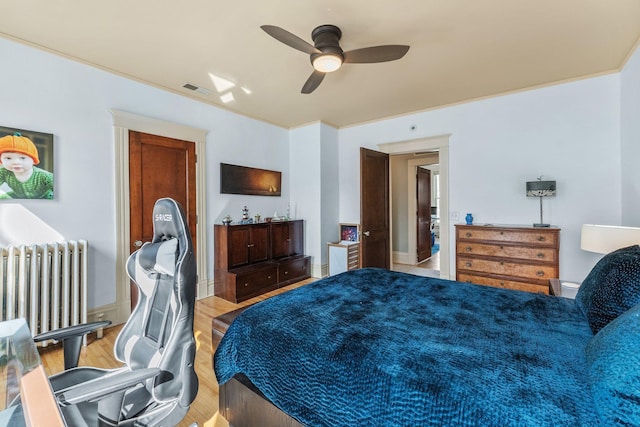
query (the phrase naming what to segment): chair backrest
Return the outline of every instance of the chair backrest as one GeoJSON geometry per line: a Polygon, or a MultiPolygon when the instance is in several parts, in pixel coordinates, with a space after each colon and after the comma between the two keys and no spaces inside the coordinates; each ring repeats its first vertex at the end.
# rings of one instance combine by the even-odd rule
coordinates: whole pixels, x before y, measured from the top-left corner
{"type": "Polygon", "coordinates": [[[127,262],[127,270],[130,277],[137,285],[139,293],[138,302],[129,319],[116,339],[114,351],[116,358],[133,370],[137,368],[158,367],[163,373],[147,386],[154,400],[162,402],[179,398],[183,405],[188,405],[196,396],[198,385],[194,364],[196,346],[193,330],[197,273],[192,241],[182,208],[175,200],[164,198],[157,201],[153,210],[154,235],[152,241],[145,244],[130,256],[127,262]]]}

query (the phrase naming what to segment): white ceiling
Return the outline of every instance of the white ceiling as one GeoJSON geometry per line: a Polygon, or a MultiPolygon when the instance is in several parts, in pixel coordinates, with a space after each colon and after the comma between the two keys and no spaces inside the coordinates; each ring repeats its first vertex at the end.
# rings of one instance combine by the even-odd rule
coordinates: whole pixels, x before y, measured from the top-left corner
{"type": "MultiPolygon", "coordinates": [[[[0,0],[0,34],[152,85],[288,128],[319,121],[340,127],[544,85],[620,70],[640,38],[640,0],[245,0],[120,0],[98,1],[76,0],[0,0]],[[312,44],[311,30],[320,24],[336,24],[343,32],[341,47],[346,50],[384,44],[406,44],[412,46],[404,59],[380,64],[345,64],[339,71],[327,75],[318,89],[306,96],[299,91],[312,71],[308,56],[277,41],[259,29],[262,24],[278,25],[312,44]],[[232,90],[235,100],[227,104],[222,103],[209,74],[214,74],[237,84],[232,90]],[[210,90],[211,94],[203,95],[181,88],[186,82],[210,90]],[[251,90],[248,95],[240,87],[251,90]]],[[[3,66],[11,66],[11,58],[3,58],[3,66]]]]}

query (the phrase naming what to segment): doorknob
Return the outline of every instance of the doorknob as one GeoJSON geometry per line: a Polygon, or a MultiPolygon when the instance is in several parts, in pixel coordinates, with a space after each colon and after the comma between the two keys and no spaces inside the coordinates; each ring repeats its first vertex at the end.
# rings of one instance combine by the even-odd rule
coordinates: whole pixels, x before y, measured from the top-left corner
{"type": "Polygon", "coordinates": [[[141,247],[143,243],[141,240],[137,240],[134,242],[134,246],[137,247],[141,247]]]}
{"type": "Polygon", "coordinates": [[[371,236],[370,235],[370,231],[364,231],[362,234],[367,237],[371,236]]]}

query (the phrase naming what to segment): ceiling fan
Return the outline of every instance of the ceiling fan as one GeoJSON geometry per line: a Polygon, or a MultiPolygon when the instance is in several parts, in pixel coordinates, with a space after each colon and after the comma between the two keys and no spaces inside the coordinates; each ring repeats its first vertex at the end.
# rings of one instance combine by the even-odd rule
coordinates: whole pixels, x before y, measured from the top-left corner
{"type": "Polygon", "coordinates": [[[279,27],[271,25],[262,25],[261,28],[267,33],[279,41],[293,48],[309,54],[314,70],[303,86],[301,93],[308,94],[314,91],[324,79],[325,74],[339,69],[343,63],[375,63],[391,61],[402,58],[409,49],[409,46],[401,45],[382,45],[352,50],[344,52],[339,44],[342,33],[338,27],[333,25],[322,25],[315,28],[311,34],[314,46],[295,35],[279,27]]]}

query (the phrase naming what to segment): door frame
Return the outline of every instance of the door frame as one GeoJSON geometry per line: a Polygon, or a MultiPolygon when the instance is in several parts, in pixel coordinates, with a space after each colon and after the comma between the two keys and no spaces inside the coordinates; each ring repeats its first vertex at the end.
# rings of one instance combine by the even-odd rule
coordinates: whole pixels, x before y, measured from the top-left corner
{"type": "MultiPolygon", "coordinates": [[[[450,236],[449,213],[449,141],[452,134],[446,134],[437,136],[390,143],[377,144],[378,150],[386,153],[390,155],[413,153],[431,150],[437,150],[439,154],[440,172],[440,210],[441,214],[440,219],[440,277],[448,280],[451,274],[450,267],[450,236]]],[[[415,227],[409,227],[408,244],[408,249],[414,253],[416,249],[416,242],[415,227]]],[[[408,224],[415,224],[416,220],[415,207],[415,200],[413,211],[410,204],[408,211],[408,224]]],[[[409,187],[407,191],[415,193],[415,178],[413,181],[413,190],[409,187]]],[[[392,236],[390,236],[390,246],[393,241],[392,236]]],[[[393,229],[391,225],[390,232],[391,234],[393,229]]],[[[409,197],[409,203],[411,203],[411,197],[409,197]]],[[[391,224],[393,224],[393,218],[391,218],[391,224]]],[[[393,174],[390,173],[390,179],[393,174]]],[[[390,183],[390,188],[393,188],[390,183]]]]}
{"type": "Polygon", "coordinates": [[[130,252],[129,185],[129,130],[194,142],[196,151],[196,212],[197,216],[196,227],[196,248],[197,246],[196,261],[198,274],[197,291],[197,297],[202,298],[213,294],[213,289],[209,289],[207,274],[207,240],[206,199],[205,150],[207,130],[192,127],[117,110],[111,110],[114,133],[115,159],[115,191],[116,243],[116,314],[109,319],[115,324],[126,322],[130,314],[130,291],[129,280],[126,270],[126,261],[130,252]]]}

